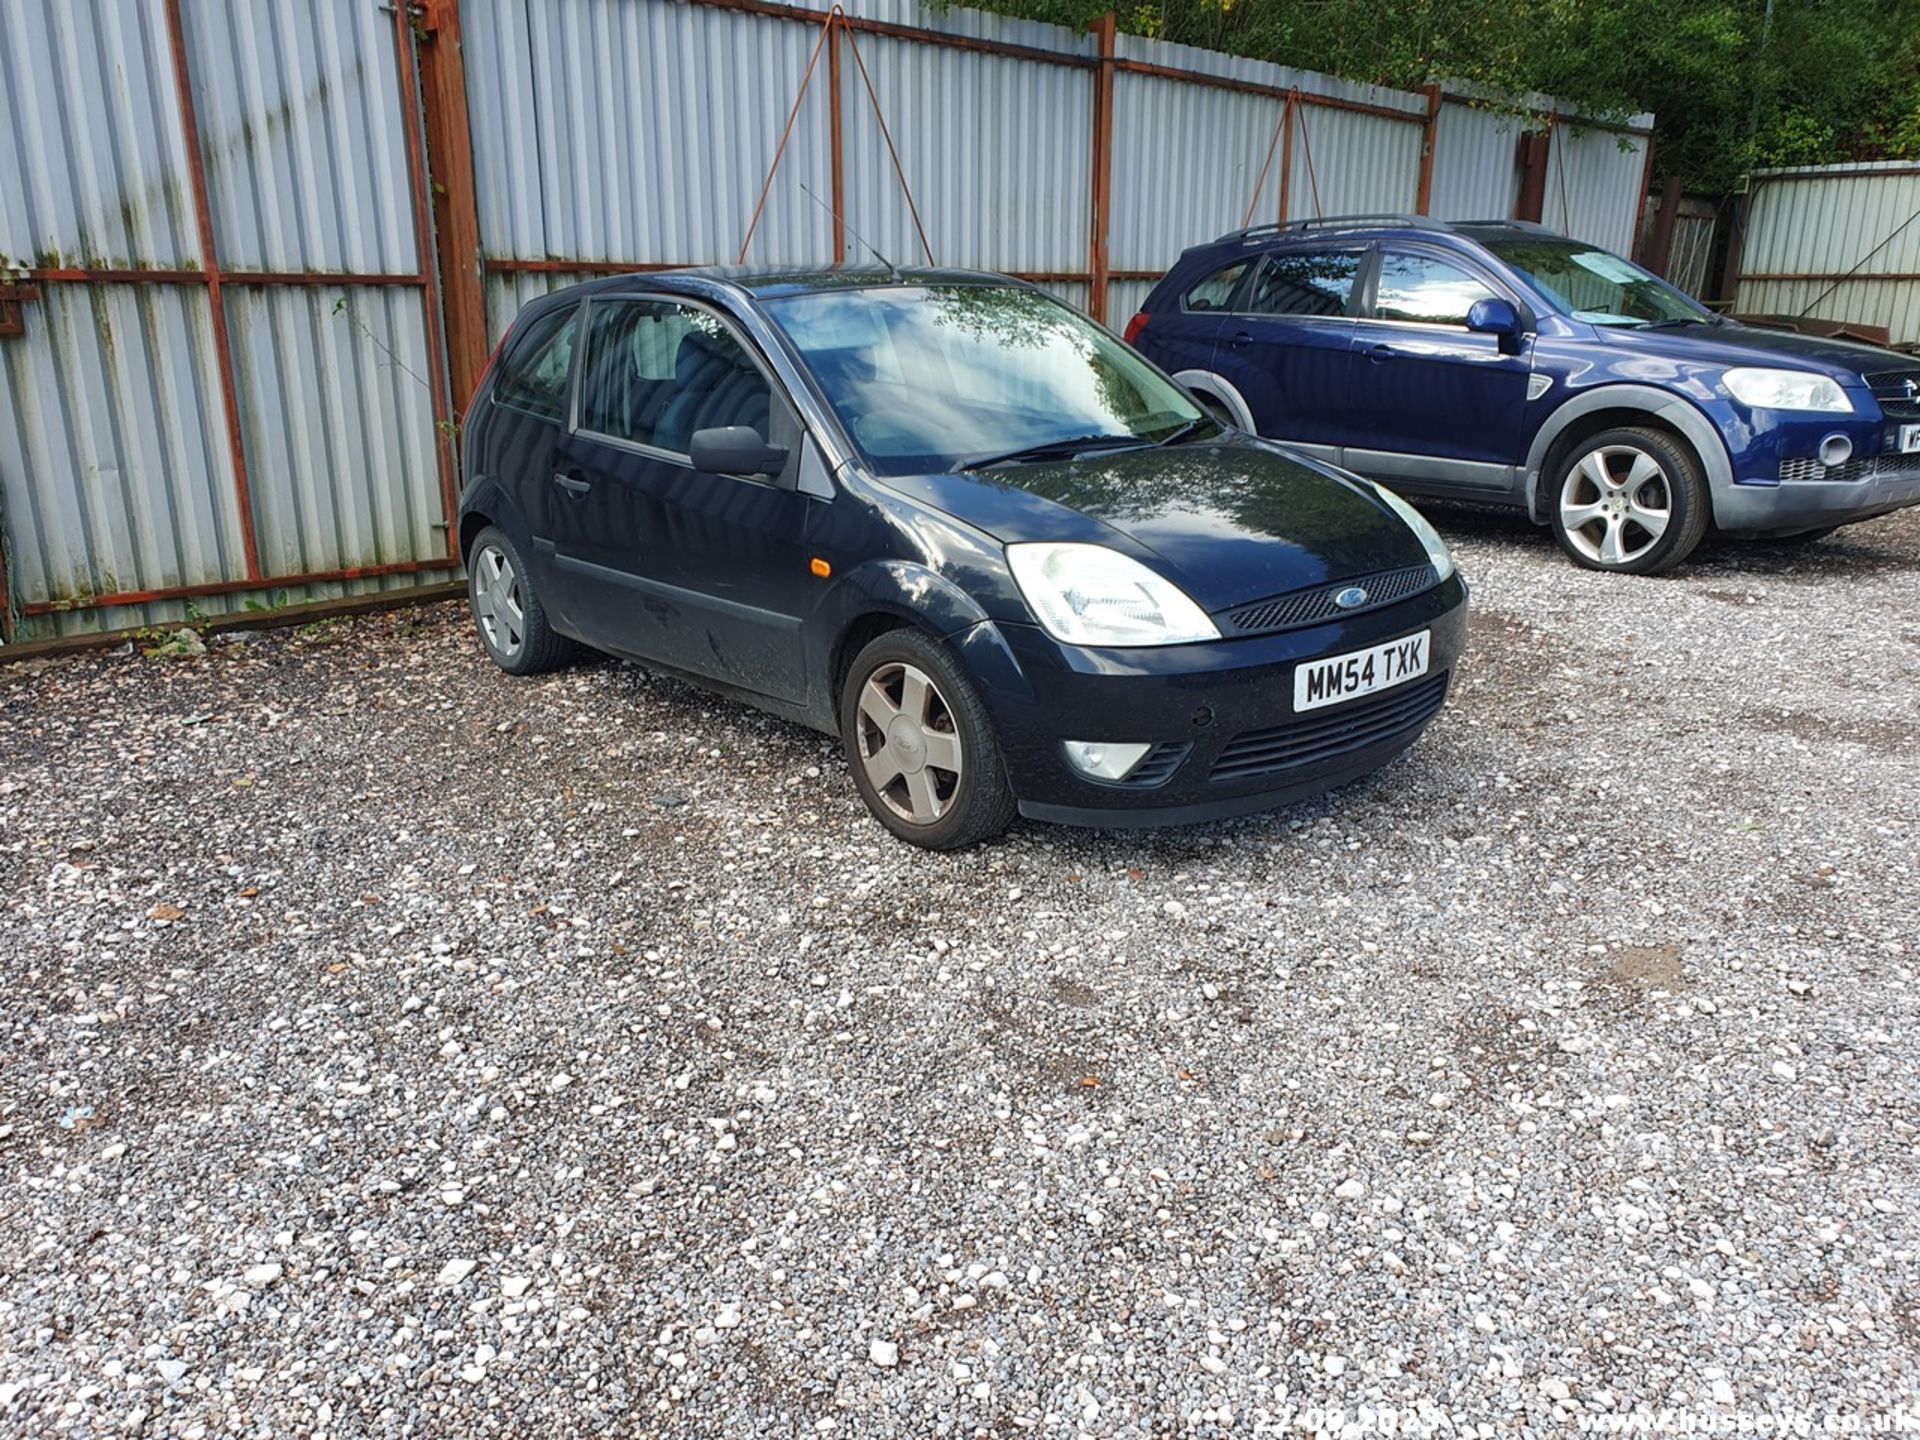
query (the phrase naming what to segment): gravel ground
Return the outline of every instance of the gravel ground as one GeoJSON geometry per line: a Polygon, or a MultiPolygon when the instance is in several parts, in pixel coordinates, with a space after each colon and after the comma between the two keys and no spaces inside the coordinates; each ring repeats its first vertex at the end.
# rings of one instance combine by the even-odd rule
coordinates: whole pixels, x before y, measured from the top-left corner
{"type": "Polygon", "coordinates": [[[1272,816],[1180,831],[1106,834],[1026,825],[972,853],[932,857],[893,842],[865,815],[829,741],[630,667],[601,662],[528,683],[492,671],[452,605],[216,642],[197,659],[106,653],[0,671],[0,1434],[1108,1435],[1417,1433],[1564,1436],[1624,1414],[1726,1429],[1908,1418],[1920,1393],[1920,1070],[1913,1057],[1920,916],[1920,511],[1804,547],[1722,548],[1668,581],[1612,581],[1566,565],[1544,536],[1506,519],[1438,512],[1476,586],[1473,648],[1449,709],[1412,753],[1366,783],[1272,816]]]}

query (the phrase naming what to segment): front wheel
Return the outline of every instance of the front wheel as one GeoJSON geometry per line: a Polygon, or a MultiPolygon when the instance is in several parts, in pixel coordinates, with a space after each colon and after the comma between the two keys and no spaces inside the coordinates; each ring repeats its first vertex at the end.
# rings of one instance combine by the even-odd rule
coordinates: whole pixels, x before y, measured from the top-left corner
{"type": "Polygon", "coordinates": [[[1587,568],[1626,574],[1647,575],[1667,571],[1685,559],[1700,542],[1710,517],[1710,498],[1700,463],[1682,441],[1660,429],[1632,427],[1606,430],[1579,443],[1568,454],[1552,479],[1552,522],[1558,542],[1570,557],[1587,568]]]}
{"type": "Polygon", "coordinates": [[[1004,831],[1014,816],[1015,804],[990,716],[967,675],[940,643],[913,629],[897,629],[881,635],[862,649],[849,668],[841,697],[841,734],[857,789],[876,819],[897,837],[924,848],[943,851],[963,847],[1004,831]]]}

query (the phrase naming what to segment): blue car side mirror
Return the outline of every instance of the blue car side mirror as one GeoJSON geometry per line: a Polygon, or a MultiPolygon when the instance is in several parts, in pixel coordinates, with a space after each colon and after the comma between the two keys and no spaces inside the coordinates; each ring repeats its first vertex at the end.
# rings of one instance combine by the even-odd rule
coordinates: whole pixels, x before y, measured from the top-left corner
{"type": "Polygon", "coordinates": [[[1491,297],[1475,301],[1468,312],[1467,327],[1471,332],[1492,334],[1499,338],[1502,350],[1512,354],[1517,350],[1524,331],[1519,313],[1513,303],[1503,298],[1491,297]]]}

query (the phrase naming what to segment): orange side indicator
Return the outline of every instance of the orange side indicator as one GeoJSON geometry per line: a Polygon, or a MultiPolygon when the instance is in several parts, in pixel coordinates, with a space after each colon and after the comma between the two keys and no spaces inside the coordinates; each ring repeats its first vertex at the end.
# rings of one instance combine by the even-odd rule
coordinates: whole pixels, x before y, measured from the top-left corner
{"type": "Polygon", "coordinates": [[[831,566],[828,561],[818,557],[810,559],[810,571],[815,577],[828,578],[832,572],[831,566]]]}

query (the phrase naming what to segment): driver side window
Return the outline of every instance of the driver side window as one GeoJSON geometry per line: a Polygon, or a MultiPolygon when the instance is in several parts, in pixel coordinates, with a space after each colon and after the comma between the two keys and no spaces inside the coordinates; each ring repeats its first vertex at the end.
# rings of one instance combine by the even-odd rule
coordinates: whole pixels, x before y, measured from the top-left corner
{"type": "Polygon", "coordinates": [[[745,348],[717,316],[701,308],[662,300],[615,300],[594,302],[589,315],[587,355],[580,404],[580,429],[686,457],[696,430],[747,425],[769,438],[776,408],[769,382],[745,348]]]}

